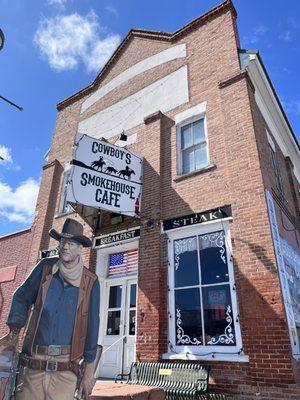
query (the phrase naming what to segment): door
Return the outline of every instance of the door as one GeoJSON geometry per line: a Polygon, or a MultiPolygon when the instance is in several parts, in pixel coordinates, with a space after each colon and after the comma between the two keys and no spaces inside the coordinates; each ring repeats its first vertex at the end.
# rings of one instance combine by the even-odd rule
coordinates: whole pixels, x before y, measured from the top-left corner
{"type": "Polygon", "coordinates": [[[124,331],[125,329],[126,336],[124,339],[124,348],[123,373],[129,373],[130,367],[133,361],[135,361],[136,339],[136,302],[137,286],[136,281],[128,281],[126,287],[126,313],[124,331]]]}
{"type": "Polygon", "coordinates": [[[136,314],[136,296],[137,286],[136,279],[125,279],[120,279],[110,280],[106,282],[105,293],[105,314],[103,319],[104,323],[102,331],[102,340],[99,342],[103,344],[103,355],[98,370],[97,376],[108,378],[113,378],[120,373],[128,373],[131,363],[135,360],[136,314]]]}

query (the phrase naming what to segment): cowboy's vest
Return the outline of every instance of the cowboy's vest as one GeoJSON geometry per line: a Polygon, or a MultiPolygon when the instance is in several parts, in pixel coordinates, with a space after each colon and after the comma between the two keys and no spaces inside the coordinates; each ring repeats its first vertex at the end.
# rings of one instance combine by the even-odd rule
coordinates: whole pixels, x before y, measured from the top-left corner
{"type": "MultiPolygon", "coordinates": [[[[84,267],[78,293],[78,297],[75,320],[72,336],[71,351],[71,362],[83,356],[86,337],[87,335],[89,303],[91,293],[94,282],[97,280],[97,276],[88,269],[84,267]]],[[[32,309],[27,325],[23,342],[23,352],[29,355],[32,355],[32,351],[37,331],[43,308],[47,293],[53,277],[52,271],[53,265],[57,262],[58,258],[56,257],[42,260],[43,266],[43,270],[40,284],[36,301],[32,309]]]]}

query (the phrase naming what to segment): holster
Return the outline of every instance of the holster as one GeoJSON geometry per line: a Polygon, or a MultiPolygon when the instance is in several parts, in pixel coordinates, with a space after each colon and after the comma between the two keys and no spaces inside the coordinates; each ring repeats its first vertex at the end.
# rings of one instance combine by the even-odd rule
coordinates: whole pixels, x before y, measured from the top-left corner
{"type": "Polygon", "coordinates": [[[77,380],[75,394],[74,399],[83,400],[82,388],[81,384],[82,384],[83,377],[85,372],[86,364],[86,360],[85,362],[84,358],[81,358],[78,363],[78,367],[77,380]]]}

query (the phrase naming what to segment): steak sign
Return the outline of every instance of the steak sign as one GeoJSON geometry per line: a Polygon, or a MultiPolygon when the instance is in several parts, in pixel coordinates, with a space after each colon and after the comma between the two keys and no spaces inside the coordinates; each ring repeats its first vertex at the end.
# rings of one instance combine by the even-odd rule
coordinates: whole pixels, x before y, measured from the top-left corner
{"type": "Polygon", "coordinates": [[[70,179],[67,188],[67,201],[73,203],[79,203],[87,206],[104,209],[113,212],[131,216],[138,216],[139,212],[141,196],[142,176],[142,157],[137,154],[120,147],[115,146],[102,140],[97,140],[84,134],[77,133],[75,141],[70,179]]]}

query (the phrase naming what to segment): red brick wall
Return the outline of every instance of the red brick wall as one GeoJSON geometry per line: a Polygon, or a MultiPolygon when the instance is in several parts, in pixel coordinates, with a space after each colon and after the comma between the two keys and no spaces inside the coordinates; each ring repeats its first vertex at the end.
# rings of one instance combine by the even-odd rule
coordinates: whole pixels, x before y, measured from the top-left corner
{"type": "Polygon", "coordinates": [[[7,328],[6,321],[11,302],[12,295],[15,290],[22,282],[25,279],[29,253],[32,237],[31,230],[28,229],[23,231],[2,237],[0,237],[0,253],[1,257],[0,264],[0,288],[1,292],[0,297],[0,337],[7,333],[7,328]],[[6,281],[3,277],[3,269],[16,266],[16,272],[13,280],[6,281]]]}
{"type": "MultiPolygon", "coordinates": [[[[289,158],[285,158],[281,149],[278,145],[270,128],[265,121],[253,98],[251,106],[255,128],[255,134],[262,173],[265,188],[270,192],[273,197],[276,213],[276,217],[278,225],[279,234],[283,238],[300,254],[299,206],[299,184],[293,172],[293,167],[289,158]],[[276,182],[274,170],[272,163],[270,149],[266,132],[267,130],[275,145],[276,155],[279,165],[283,188],[283,197],[276,186],[276,182]]],[[[294,371],[295,380],[300,383],[300,363],[292,359],[292,367],[294,371]]],[[[283,347],[289,347],[287,340],[284,346],[278,331],[273,338],[277,341],[276,345],[283,347]]],[[[284,329],[286,329],[287,324],[284,310],[281,317],[284,324],[284,329]]]]}

